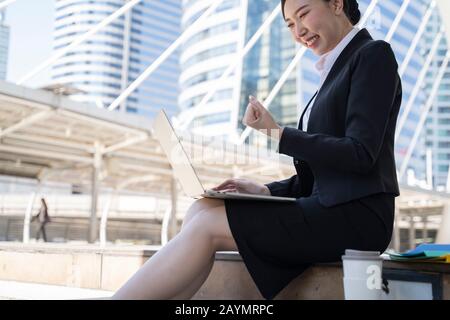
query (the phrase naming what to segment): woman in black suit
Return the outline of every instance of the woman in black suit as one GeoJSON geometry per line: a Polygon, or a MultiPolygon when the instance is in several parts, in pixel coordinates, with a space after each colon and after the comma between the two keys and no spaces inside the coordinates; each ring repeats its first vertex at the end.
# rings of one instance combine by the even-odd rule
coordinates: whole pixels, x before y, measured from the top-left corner
{"type": "Polygon", "coordinates": [[[116,299],[184,299],[192,297],[206,280],[212,267],[216,251],[238,250],[250,274],[264,298],[272,299],[292,280],[314,263],[339,261],[345,249],[351,249],[383,252],[390,242],[393,228],[395,197],[399,195],[394,156],[394,133],[402,96],[402,89],[394,54],[389,44],[383,41],[374,41],[366,29],[360,30],[354,26],[361,20],[357,0],[282,0],[283,15],[295,40],[310,49],[321,58],[316,66],[321,73],[320,88],[305,108],[297,128],[280,127],[266,109],[254,98],[250,100],[243,122],[254,129],[263,130],[279,141],[279,152],[293,157],[297,175],[285,180],[262,185],[243,179],[229,179],[215,189],[257,194],[294,197],[298,200],[293,203],[204,199],[196,201],[188,211],[181,232],[144,265],[115,295],[116,299]]]}

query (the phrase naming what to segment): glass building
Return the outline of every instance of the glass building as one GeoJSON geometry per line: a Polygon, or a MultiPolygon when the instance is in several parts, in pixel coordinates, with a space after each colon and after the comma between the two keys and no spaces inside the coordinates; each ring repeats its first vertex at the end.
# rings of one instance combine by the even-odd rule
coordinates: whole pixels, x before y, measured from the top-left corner
{"type": "MultiPolygon", "coordinates": [[[[237,66],[229,76],[221,82],[217,91],[205,105],[196,112],[190,128],[198,134],[232,140],[238,137],[243,130],[241,119],[248,103],[248,96],[252,94],[261,100],[265,99],[295,54],[295,44],[291,41],[288,33],[281,28],[284,24],[282,17],[278,16],[273,23],[263,34],[241,62],[238,57],[247,43],[270,14],[279,4],[279,0],[223,0],[218,8],[197,31],[184,43],[180,61],[182,71],[180,79],[181,92],[179,101],[182,112],[179,119],[186,119],[195,107],[199,104],[230,64],[239,60],[237,66]]],[[[296,74],[293,74],[271,105],[271,109],[280,122],[294,124],[297,116],[296,103],[296,74]]],[[[200,0],[184,0],[183,5],[183,28],[189,25],[203,13],[211,2],[200,0]]]]}
{"type": "MultiPolygon", "coordinates": [[[[202,26],[183,43],[180,58],[181,75],[179,80],[180,88],[179,104],[181,112],[178,118],[184,120],[192,114],[192,109],[200,103],[210,89],[226,70],[229,65],[236,61],[238,53],[243,44],[242,32],[245,28],[245,21],[240,0],[223,0],[213,14],[206,18],[202,26]]],[[[227,138],[233,131],[232,120],[232,113],[236,111],[236,102],[239,97],[237,89],[239,85],[236,80],[238,76],[235,71],[223,81],[214,95],[196,115],[189,128],[196,134],[227,138]]],[[[211,1],[197,0],[183,0],[183,8],[182,29],[185,30],[201,16],[211,4],[211,1]]]]}
{"type": "MultiPolygon", "coordinates": [[[[435,97],[425,124],[421,138],[421,154],[422,162],[426,163],[428,150],[430,156],[431,162],[429,166],[431,170],[431,179],[430,183],[434,188],[442,190],[446,188],[448,183],[450,156],[450,67],[447,66],[442,79],[436,96],[435,97]]],[[[427,71],[426,80],[423,86],[428,92],[431,91],[448,50],[447,38],[444,35],[439,42],[435,56],[430,67],[427,71]]],[[[432,15],[425,34],[422,40],[422,44],[424,48],[430,48],[433,44],[442,25],[441,16],[436,12],[432,15]]],[[[420,175],[426,180],[426,170],[420,175]]]]}
{"type": "Polygon", "coordinates": [[[5,23],[5,10],[1,10],[3,11],[0,11],[0,79],[5,80],[6,78],[8,59],[9,43],[10,31],[9,27],[5,23]]]}
{"type": "MultiPolygon", "coordinates": [[[[107,107],[180,36],[181,2],[177,0],[156,1],[152,0],[143,0],[127,13],[110,24],[88,40],[69,52],[52,67],[52,84],[59,84],[79,89],[83,92],[71,96],[80,101],[94,102],[100,107],[107,107]]],[[[164,108],[172,115],[178,112],[177,99],[179,92],[178,84],[179,72],[179,51],[173,54],[122,103],[119,110],[141,114],[152,117],[158,109],[164,108]]],[[[126,0],[99,0],[95,1],[79,0],[56,0],[56,17],[54,35],[54,51],[63,48],[126,4],[126,0]]]]}
{"type": "MultiPolygon", "coordinates": [[[[265,31],[260,39],[244,59],[239,113],[239,119],[242,119],[248,104],[248,96],[253,95],[257,97],[259,101],[264,101],[268,96],[296,54],[296,45],[286,27],[281,14],[273,21],[271,26],[265,31]]],[[[295,127],[298,119],[298,112],[297,107],[298,103],[297,88],[297,84],[300,80],[299,75],[293,72],[283,86],[281,90],[271,104],[269,109],[276,120],[284,125],[293,126],[295,127]]],[[[274,0],[266,0],[262,1],[254,0],[248,0],[248,8],[247,27],[245,37],[247,43],[276,7],[280,1],[274,0]]],[[[240,134],[245,128],[238,119],[237,126],[240,134]]]]}
{"type": "MultiPolygon", "coordinates": [[[[414,46],[413,40],[419,33],[423,23],[425,28],[419,39],[416,49],[402,76],[403,92],[403,101],[399,116],[399,120],[407,108],[410,108],[406,121],[400,132],[396,145],[396,151],[397,169],[401,167],[414,136],[419,128],[419,122],[427,103],[431,102],[430,110],[426,118],[425,124],[420,130],[419,138],[413,149],[407,168],[412,170],[417,180],[427,182],[428,187],[441,188],[446,185],[449,170],[450,150],[450,116],[450,105],[449,88],[450,74],[448,65],[435,96],[431,96],[433,87],[436,81],[438,73],[448,49],[447,41],[445,36],[439,36],[442,23],[437,6],[433,9],[429,20],[424,20],[427,12],[433,2],[429,0],[410,1],[404,15],[390,42],[394,50],[399,66],[403,64],[406,58],[409,48],[414,46]],[[429,58],[431,62],[429,67],[426,63],[429,58]],[[425,74],[421,83],[421,74],[425,74]],[[436,50],[432,49],[436,42],[436,50]]],[[[395,1],[379,1],[372,18],[368,23],[368,29],[376,39],[384,40],[404,0],[395,1]]],[[[364,9],[368,6],[370,0],[361,0],[364,9]]],[[[407,183],[407,173],[403,177],[402,182],[407,183]]]]}

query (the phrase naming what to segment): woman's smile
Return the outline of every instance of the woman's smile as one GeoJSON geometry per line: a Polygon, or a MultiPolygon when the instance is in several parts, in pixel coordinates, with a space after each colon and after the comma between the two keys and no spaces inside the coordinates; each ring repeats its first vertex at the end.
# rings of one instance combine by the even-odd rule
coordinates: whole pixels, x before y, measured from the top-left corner
{"type": "Polygon", "coordinates": [[[315,36],[310,40],[306,42],[307,46],[312,49],[316,48],[317,47],[320,40],[320,36],[317,35],[315,36]]]}
{"type": "Polygon", "coordinates": [[[283,0],[283,18],[295,41],[306,47],[319,56],[331,51],[351,30],[354,27],[345,10],[349,10],[349,2],[340,0],[283,0]]]}

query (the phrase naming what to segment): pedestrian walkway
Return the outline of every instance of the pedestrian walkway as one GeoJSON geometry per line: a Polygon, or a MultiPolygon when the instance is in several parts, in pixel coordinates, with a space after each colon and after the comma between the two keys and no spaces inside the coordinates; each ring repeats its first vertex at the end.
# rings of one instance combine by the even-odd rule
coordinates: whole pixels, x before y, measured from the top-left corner
{"type": "Polygon", "coordinates": [[[55,300],[98,299],[106,299],[112,296],[115,292],[108,291],[70,287],[32,283],[9,281],[0,281],[0,300],[55,300]]]}

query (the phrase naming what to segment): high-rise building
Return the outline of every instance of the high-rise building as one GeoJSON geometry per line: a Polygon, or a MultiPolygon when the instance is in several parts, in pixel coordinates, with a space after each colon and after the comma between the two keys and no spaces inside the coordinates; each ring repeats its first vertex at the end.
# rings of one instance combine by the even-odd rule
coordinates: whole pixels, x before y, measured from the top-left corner
{"type": "MultiPolygon", "coordinates": [[[[239,56],[246,45],[275,8],[279,5],[279,0],[223,0],[215,12],[208,17],[203,25],[184,43],[180,61],[182,71],[180,79],[181,92],[179,101],[182,112],[179,118],[182,121],[188,118],[192,111],[202,100],[229,66],[239,61],[233,72],[221,82],[217,91],[205,105],[196,112],[190,128],[196,133],[233,140],[239,136],[244,129],[240,121],[248,103],[248,95],[255,95],[260,101],[265,99],[295,54],[295,46],[287,32],[282,29],[284,25],[282,17],[278,16],[272,24],[263,34],[246,56],[240,61],[239,56]]],[[[287,124],[295,124],[297,115],[296,75],[294,72],[271,105],[271,109],[279,122],[287,124]]],[[[184,29],[202,14],[211,3],[203,0],[186,0],[182,2],[184,7],[183,24],[184,29]]]]}
{"type": "MultiPolygon", "coordinates": [[[[52,83],[78,88],[84,92],[72,96],[75,100],[94,102],[100,107],[107,107],[180,36],[181,4],[180,0],[167,0],[163,1],[143,0],[122,16],[60,59],[52,68],[52,83]]],[[[178,112],[177,100],[179,92],[178,86],[179,70],[179,52],[176,51],[122,103],[119,110],[153,116],[158,109],[164,108],[172,115],[178,112]]],[[[56,0],[56,18],[54,36],[54,50],[62,49],[127,3],[127,0],[99,0],[95,1],[77,0],[56,0]]]]}
{"type": "MultiPolygon", "coordinates": [[[[292,39],[281,14],[272,22],[270,27],[264,32],[259,40],[244,59],[242,73],[238,118],[233,120],[240,135],[245,128],[240,120],[243,118],[248,104],[248,96],[251,95],[257,96],[260,101],[264,101],[269,95],[272,90],[283,74],[285,70],[291,62],[299,48],[292,39]]],[[[270,105],[270,111],[278,122],[288,126],[296,126],[299,110],[298,92],[301,74],[302,73],[292,72],[280,91],[270,105]]],[[[247,43],[276,7],[279,5],[280,1],[274,0],[266,0],[262,1],[254,0],[249,0],[247,10],[247,28],[245,32],[245,43],[247,43]]]]}
{"type": "MultiPolygon", "coordinates": [[[[421,136],[421,153],[422,161],[428,165],[429,170],[423,170],[420,174],[423,180],[427,180],[430,185],[437,189],[445,189],[448,183],[450,156],[450,66],[447,66],[432,105],[421,136]]],[[[445,36],[440,40],[435,57],[427,74],[426,80],[422,87],[430,92],[435,83],[438,74],[448,50],[447,38],[445,36]]],[[[426,48],[430,48],[441,28],[442,24],[441,18],[437,11],[432,16],[422,41],[422,45],[426,48]]]]}
{"type": "MultiPolygon", "coordinates": [[[[214,13],[209,16],[195,33],[183,43],[180,59],[181,75],[179,80],[181,92],[179,98],[179,104],[181,111],[179,119],[185,119],[190,116],[193,108],[199,104],[217,80],[225,71],[230,64],[236,61],[239,49],[242,48],[243,40],[242,34],[245,29],[245,21],[240,0],[223,0],[214,13]]],[[[191,128],[193,132],[213,136],[228,137],[234,130],[231,122],[232,114],[236,109],[239,83],[235,80],[239,77],[234,72],[223,81],[214,95],[196,115],[193,120],[191,128]]],[[[197,20],[213,2],[202,0],[183,0],[183,8],[182,29],[185,30],[197,20]]]]}
{"type": "MultiPolygon", "coordinates": [[[[410,2],[400,22],[394,31],[392,38],[390,42],[395,54],[400,69],[405,59],[410,48],[414,45],[413,40],[418,32],[431,1],[427,0],[421,0],[410,2]]],[[[421,108],[425,103],[427,99],[427,91],[421,90],[415,97],[412,103],[408,116],[404,125],[399,133],[399,137],[395,145],[397,168],[400,169],[402,165],[412,141],[420,120],[421,108]]],[[[367,28],[374,38],[384,40],[390,31],[404,1],[398,0],[396,1],[379,1],[367,23],[367,28]]],[[[403,91],[403,100],[399,115],[399,121],[403,115],[412,95],[426,58],[426,53],[430,48],[419,42],[403,74],[401,74],[403,91]]],[[[426,168],[422,155],[423,152],[422,139],[419,139],[408,162],[408,167],[414,170],[416,177],[422,179],[426,168]]],[[[371,0],[361,0],[362,12],[364,13],[371,0]]],[[[405,173],[401,182],[406,182],[406,175],[405,173]]],[[[436,8],[434,14],[439,14],[436,8]]]]}
{"type": "Polygon", "coordinates": [[[5,10],[1,10],[0,13],[0,79],[5,80],[6,78],[8,59],[9,43],[10,31],[9,27],[5,23],[5,10]]]}

